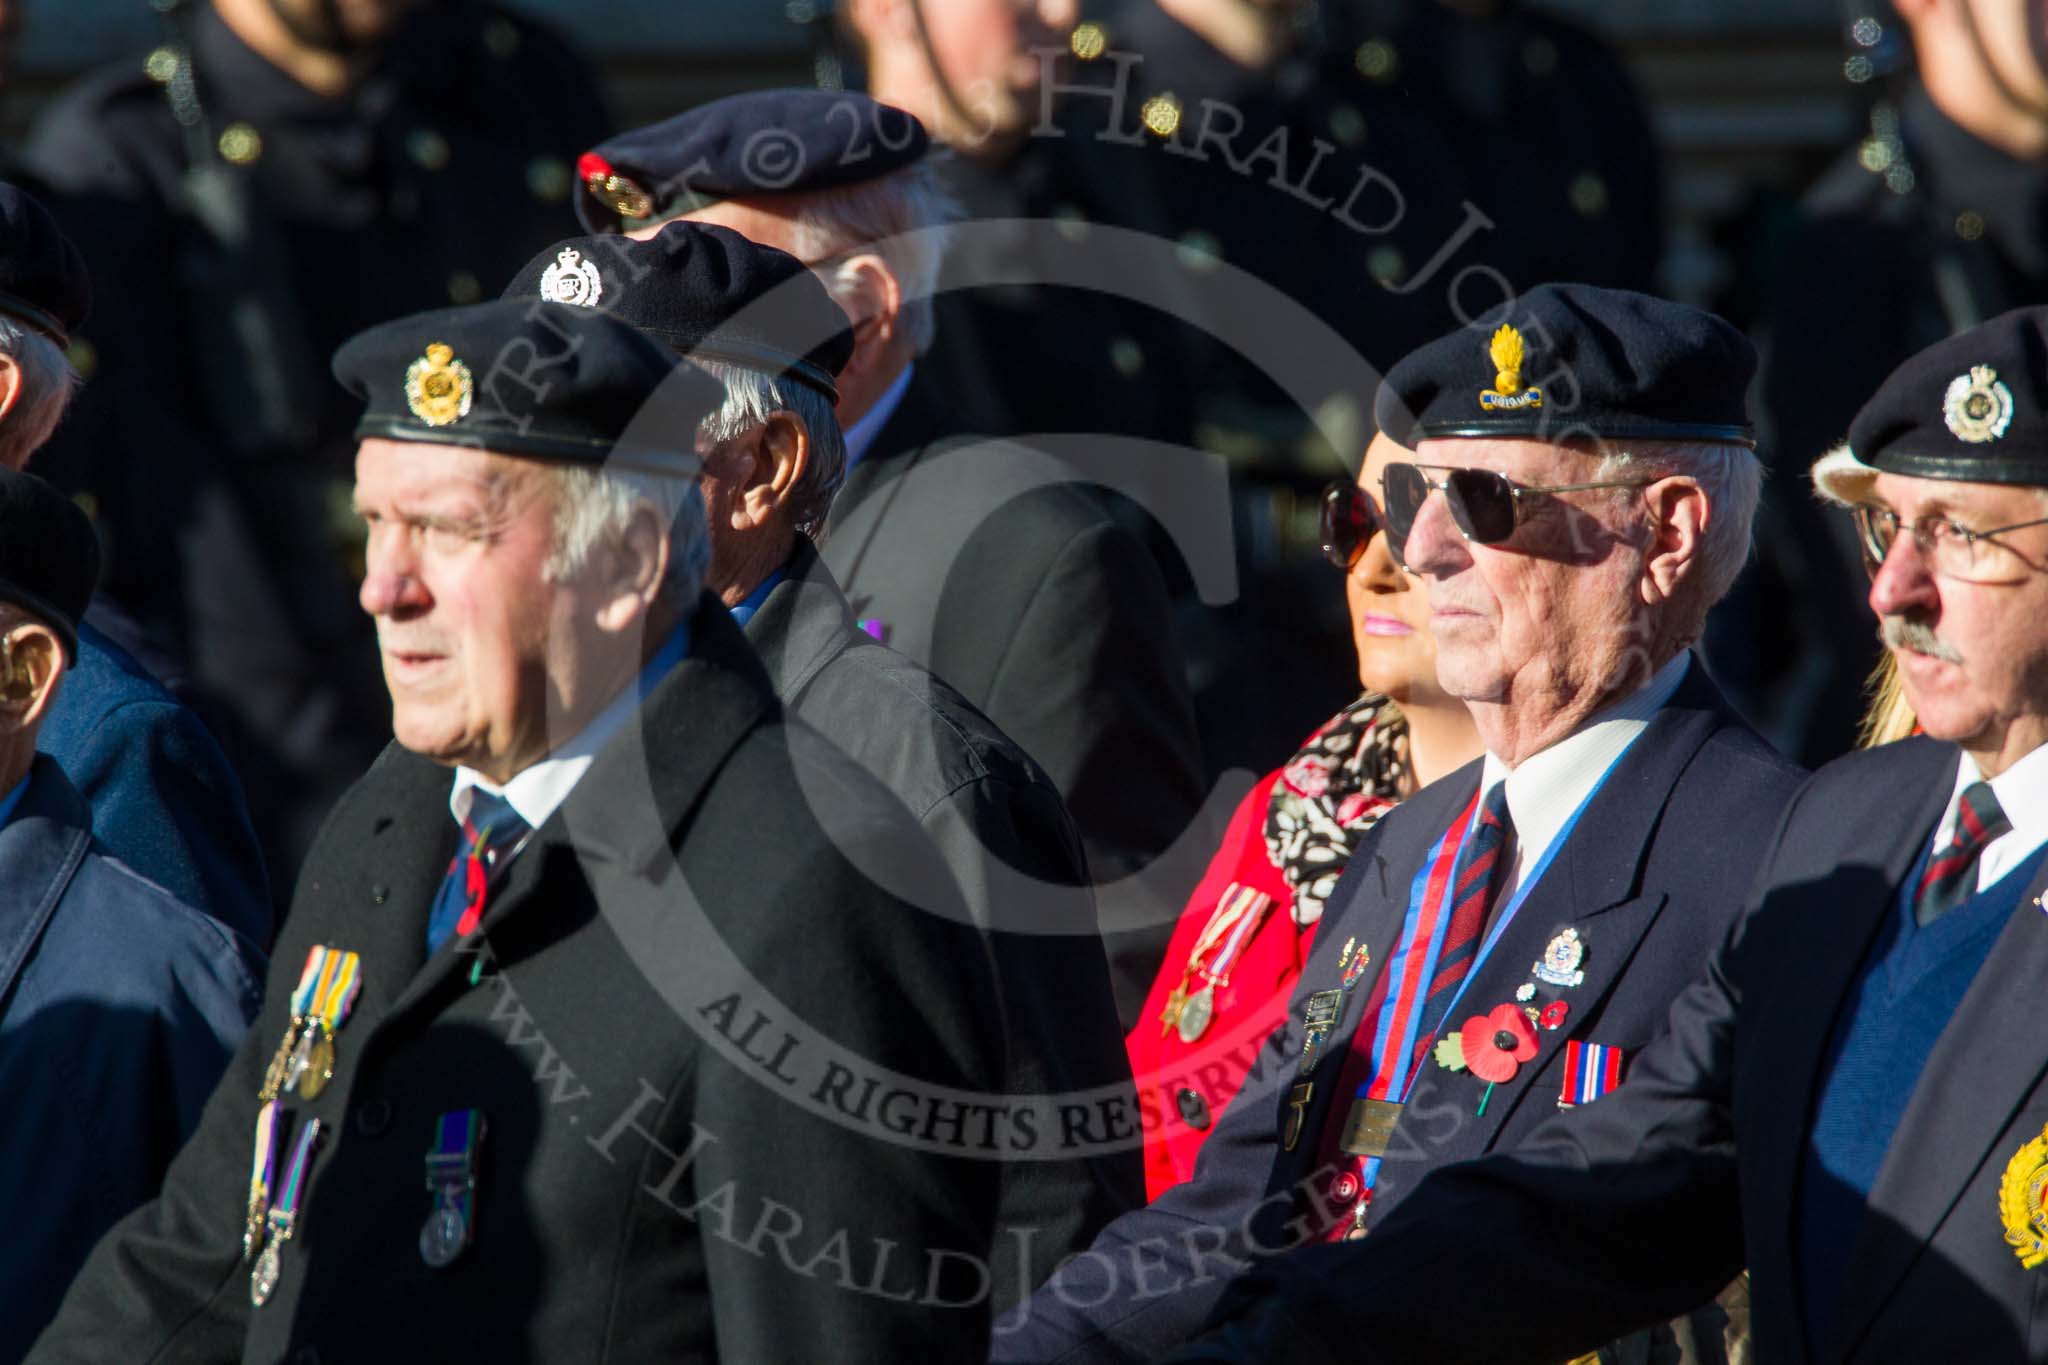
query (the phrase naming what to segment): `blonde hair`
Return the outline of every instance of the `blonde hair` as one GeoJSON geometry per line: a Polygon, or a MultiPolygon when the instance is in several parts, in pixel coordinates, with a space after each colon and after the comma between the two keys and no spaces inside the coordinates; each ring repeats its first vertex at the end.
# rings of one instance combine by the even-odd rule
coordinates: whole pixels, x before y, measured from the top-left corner
{"type": "Polygon", "coordinates": [[[1904,692],[1894,656],[1887,650],[1866,685],[1867,705],[1859,726],[1858,743],[1859,748],[1871,748],[1909,737],[1917,730],[1917,717],[1904,692]]]}

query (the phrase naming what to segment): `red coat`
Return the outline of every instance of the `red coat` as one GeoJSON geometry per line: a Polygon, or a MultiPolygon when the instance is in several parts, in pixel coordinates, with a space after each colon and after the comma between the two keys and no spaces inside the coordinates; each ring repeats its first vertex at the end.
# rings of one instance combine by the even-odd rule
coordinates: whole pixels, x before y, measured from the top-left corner
{"type": "MultiPolygon", "coordinates": [[[[1247,1070],[1285,1015],[1287,1003],[1313,939],[1314,927],[1298,928],[1292,916],[1292,891],[1269,856],[1263,832],[1277,771],[1259,779],[1235,812],[1220,846],[1175,929],[1163,967],[1148,996],[1144,1016],[1125,1041],[1139,1096],[1148,1200],[1191,1176],[1200,1145],[1242,1086],[1247,1070]],[[1194,1044],[1186,1043],[1171,1027],[1162,1034],[1161,1016],[1198,939],[1232,883],[1272,897],[1272,907],[1239,950],[1225,984],[1216,985],[1214,1019],[1194,1044]]],[[[1203,982],[1199,972],[1189,985],[1203,982]]]]}

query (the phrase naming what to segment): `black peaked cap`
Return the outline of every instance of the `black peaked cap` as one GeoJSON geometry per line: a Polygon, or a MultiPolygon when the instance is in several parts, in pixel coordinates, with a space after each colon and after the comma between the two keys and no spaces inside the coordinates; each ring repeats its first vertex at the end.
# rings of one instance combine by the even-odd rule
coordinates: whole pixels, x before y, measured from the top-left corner
{"type": "Polygon", "coordinates": [[[84,320],[91,307],[91,280],[81,254],[60,229],[48,210],[32,195],[14,185],[0,181],[0,313],[14,317],[50,337],[59,346],[68,345],[70,335],[84,320]]]}

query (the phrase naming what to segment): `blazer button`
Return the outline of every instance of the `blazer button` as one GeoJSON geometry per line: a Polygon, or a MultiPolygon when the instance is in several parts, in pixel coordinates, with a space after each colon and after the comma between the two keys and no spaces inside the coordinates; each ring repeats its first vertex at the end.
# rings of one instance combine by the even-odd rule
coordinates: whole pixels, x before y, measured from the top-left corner
{"type": "Polygon", "coordinates": [[[355,1127],[363,1137],[373,1138],[382,1134],[391,1125],[392,1107],[389,1101],[382,1097],[374,1097],[360,1106],[355,1114],[355,1127]]]}
{"type": "Polygon", "coordinates": [[[1198,1131],[1205,1130],[1211,1125],[1212,1119],[1209,1108],[1203,1096],[1191,1088],[1182,1088],[1177,1092],[1176,1103],[1179,1114],[1188,1126],[1198,1131]]]}

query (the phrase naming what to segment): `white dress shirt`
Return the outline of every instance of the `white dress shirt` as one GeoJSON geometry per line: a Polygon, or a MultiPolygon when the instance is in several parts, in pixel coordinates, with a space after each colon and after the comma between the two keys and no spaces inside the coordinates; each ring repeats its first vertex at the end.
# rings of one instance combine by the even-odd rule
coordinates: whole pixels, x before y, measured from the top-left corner
{"type": "Polygon", "coordinates": [[[1507,805],[1514,828],[1515,857],[1495,904],[1505,904],[1564,831],[1564,826],[1681,684],[1691,663],[1690,651],[1682,652],[1657,670],[1643,687],[1596,714],[1565,738],[1524,760],[1512,770],[1490,751],[1485,757],[1481,785],[1482,797],[1497,782],[1505,781],[1507,805]]]}

